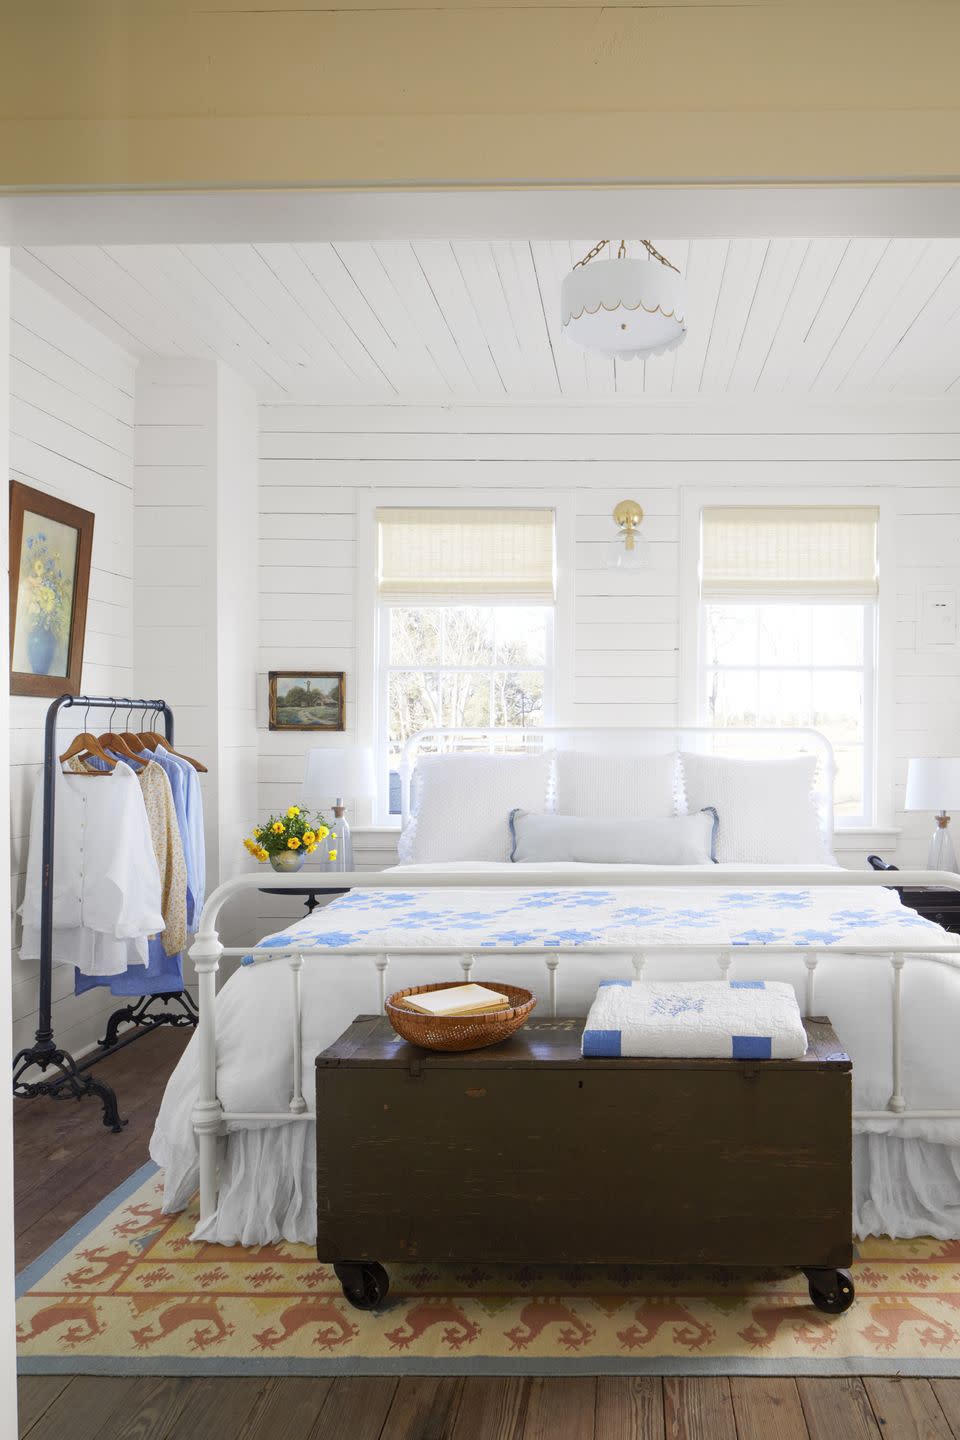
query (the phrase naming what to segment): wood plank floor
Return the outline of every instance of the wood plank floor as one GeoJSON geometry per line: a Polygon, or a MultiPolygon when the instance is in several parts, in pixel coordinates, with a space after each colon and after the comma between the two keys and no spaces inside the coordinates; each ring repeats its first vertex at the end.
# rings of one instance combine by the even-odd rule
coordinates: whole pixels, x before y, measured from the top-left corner
{"type": "MultiPolygon", "coordinates": [[[[566,1377],[562,1378],[190,1378],[22,1377],[19,1385],[20,1435],[39,1440],[211,1440],[435,1440],[809,1440],[960,1440],[960,1381],[881,1378],[566,1377]]],[[[102,1129],[98,1106],[90,1102],[19,1101],[15,1110],[16,1228],[18,1263],[24,1266],[146,1160],[150,1132],[163,1087],[186,1039],[175,1032],[159,1032],[128,1048],[99,1068],[116,1088],[128,1127],[117,1137],[102,1129]]]]}

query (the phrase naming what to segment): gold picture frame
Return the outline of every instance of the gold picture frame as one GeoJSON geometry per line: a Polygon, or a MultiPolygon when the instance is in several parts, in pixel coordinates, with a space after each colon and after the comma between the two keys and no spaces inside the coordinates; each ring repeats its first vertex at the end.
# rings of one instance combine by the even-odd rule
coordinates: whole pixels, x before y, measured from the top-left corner
{"type": "Polygon", "coordinates": [[[345,672],[311,672],[286,670],[277,672],[269,672],[269,730],[274,731],[345,731],[345,672]]]}

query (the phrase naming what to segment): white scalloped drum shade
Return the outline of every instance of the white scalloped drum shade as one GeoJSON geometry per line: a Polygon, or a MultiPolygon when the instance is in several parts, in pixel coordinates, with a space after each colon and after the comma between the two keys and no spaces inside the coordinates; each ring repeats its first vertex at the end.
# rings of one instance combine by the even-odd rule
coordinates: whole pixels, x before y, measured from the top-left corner
{"type": "Polygon", "coordinates": [[[656,260],[624,258],[592,261],[571,271],[564,279],[561,292],[561,315],[564,334],[584,348],[624,359],[663,354],[681,344],[686,332],[686,296],[682,276],[656,260]]]}

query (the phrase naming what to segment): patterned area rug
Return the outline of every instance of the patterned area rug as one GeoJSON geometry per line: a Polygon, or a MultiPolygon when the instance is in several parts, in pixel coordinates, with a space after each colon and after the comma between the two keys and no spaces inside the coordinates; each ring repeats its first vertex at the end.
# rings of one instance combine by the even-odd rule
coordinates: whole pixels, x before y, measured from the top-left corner
{"type": "Polygon", "coordinates": [[[377,1315],[348,1306],[329,1267],[317,1264],[310,1247],[284,1244],[249,1250],[191,1242],[195,1211],[168,1218],[160,1213],[161,1184],[154,1166],[145,1166],[20,1276],[17,1332],[23,1373],[217,1374],[696,1373],[745,1374],[892,1373],[939,1376],[960,1375],[960,1242],[874,1240],[863,1243],[854,1271],[859,1299],[844,1316],[826,1317],[809,1304],[803,1276],[766,1273],[748,1278],[720,1270],[660,1273],[644,1269],[392,1266],[388,1306],[377,1315]]]}

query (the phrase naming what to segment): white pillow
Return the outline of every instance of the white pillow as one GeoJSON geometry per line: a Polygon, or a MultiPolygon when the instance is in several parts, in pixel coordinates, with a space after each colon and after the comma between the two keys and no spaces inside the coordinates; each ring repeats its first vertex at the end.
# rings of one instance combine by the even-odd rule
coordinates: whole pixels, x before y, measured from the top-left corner
{"type": "Polygon", "coordinates": [[[558,752],[556,758],[556,813],[569,816],[611,818],[665,818],[676,815],[676,757],[673,753],[647,756],[609,755],[570,750],[558,752]]]}
{"type": "Polygon", "coordinates": [[[712,863],[717,831],[717,814],[711,809],[695,815],[643,819],[614,819],[531,813],[518,809],[511,812],[510,823],[513,846],[510,859],[518,863],[553,861],[606,864],[692,865],[712,863]]]}
{"type": "Polygon", "coordinates": [[[453,861],[509,861],[511,845],[509,813],[516,808],[543,810],[546,804],[552,756],[548,753],[535,755],[444,755],[420,757],[416,767],[416,806],[413,824],[405,839],[403,859],[413,863],[453,861]]]}
{"type": "Polygon", "coordinates": [[[749,864],[823,863],[830,859],[819,825],[814,794],[817,756],[805,756],[766,760],[751,760],[683,753],[681,759],[687,810],[692,813],[712,805],[717,810],[720,822],[716,858],[718,862],[749,864]]]}

